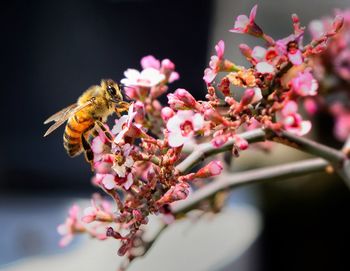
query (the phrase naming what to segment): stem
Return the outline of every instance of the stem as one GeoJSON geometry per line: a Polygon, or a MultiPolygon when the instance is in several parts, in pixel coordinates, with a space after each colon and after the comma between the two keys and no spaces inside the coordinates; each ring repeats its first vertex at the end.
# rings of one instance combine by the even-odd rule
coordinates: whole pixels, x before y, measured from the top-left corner
{"type": "Polygon", "coordinates": [[[227,189],[231,189],[239,186],[269,181],[285,180],[290,178],[304,175],[317,172],[324,172],[329,163],[325,160],[320,158],[312,159],[299,162],[295,162],[282,165],[273,166],[260,169],[255,169],[243,172],[231,174],[222,174],[221,178],[208,184],[195,192],[187,200],[175,202],[172,208],[174,215],[179,214],[187,211],[200,202],[220,191],[227,189]]]}
{"type": "Polygon", "coordinates": [[[300,137],[285,131],[279,132],[278,134],[270,130],[267,133],[267,139],[276,142],[301,150],[305,152],[322,158],[336,164],[341,165],[345,161],[346,157],[344,153],[332,148],[318,143],[312,140],[306,138],[300,137]]]}
{"type": "MultiPolygon", "coordinates": [[[[197,145],[193,152],[180,163],[175,167],[180,173],[184,174],[192,168],[198,163],[202,161],[206,158],[215,154],[231,150],[236,140],[232,138],[228,140],[225,144],[218,148],[214,147],[211,143],[204,143],[197,145]]],[[[265,140],[265,131],[262,129],[256,129],[240,134],[240,137],[246,140],[250,143],[258,142],[265,140]]]]}

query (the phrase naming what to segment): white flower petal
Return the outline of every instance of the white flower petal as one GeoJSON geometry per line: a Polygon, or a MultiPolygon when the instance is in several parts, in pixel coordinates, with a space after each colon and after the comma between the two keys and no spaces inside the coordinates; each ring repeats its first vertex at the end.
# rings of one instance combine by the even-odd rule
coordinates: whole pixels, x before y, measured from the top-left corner
{"type": "Polygon", "coordinates": [[[204,124],[204,119],[202,115],[198,113],[196,113],[193,117],[192,124],[193,122],[193,127],[194,131],[197,131],[203,128],[204,124]]]}
{"type": "Polygon", "coordinates": [[[181,135],[181,133],[170,133],[168,138],[169,144],[172,147],[178,147],[184,144],[186,138],[181,135]]]}
{"type": "Polygon", "coordinates": [[[102,181],[102,183],[106,189],[110,190],[116,188],[116,184],[114,179],[115,179],[114,175],[110,174],[106,174],[102,181]]]}
{"type": "Polygon", "coordinates": [[[274,71],[274,67],[270,64],[266,62],[261,62],[256,65],[256,70],[259,72],[264,74],[265,73],[273,73],[274,71]]]}

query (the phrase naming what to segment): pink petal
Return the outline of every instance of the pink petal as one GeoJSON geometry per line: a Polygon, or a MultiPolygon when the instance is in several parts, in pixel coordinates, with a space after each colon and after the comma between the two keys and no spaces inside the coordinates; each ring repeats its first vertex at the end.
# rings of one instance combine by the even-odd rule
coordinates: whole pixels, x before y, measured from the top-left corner
{"type": "Polygon", "coordinates": [[[212,82],[215,78],[216,76],[216,72],[215,72],[211,69],[210,68],[206,68],[204,72],[204,76],[203,77],[204,81],[208,84],[212,82]]]}
{"type": "Polygon", "coordinates": [[[249,18],[245,15],[239,15],[236,20],[234,26],[234,28],[229,31],[234,32],[243,33],[244,30],[249,23],[249,18]]]}
{"type": "Polygon", "coordinates": [[[217,53],[218,58],[221,59],[223,58],[224,53],[225,45],[223,40],[220,40],[217,44],[216,46],[215,44],[215,49],[217,53]]]}
{"type": "Polygon", "coordinates": [[[92,151],[95,153],[99,154],[103,152],[104,148],[104,143],[100,137],[98,136],[99,137],[95,137],[92,142],[91,147],[92,151]]]}
{"type": "Polygon", "coordinates": [[[250,23],[253,23],[255,20],[256,15],[257,11],[257,6],[258,8],[257,3],[252,9],[250,13],[249,19],[250,23]]]}
{"type": "Polygon", "coordinates": [[[168,83],[171,83],[179,79],[180,78],[179,73],[178,73],[174,71],[170,74],[168,81],[170,82],[168,83]]]}
{"type": "Polygon", "coordinates": [[[73,239],[73,235],[71,234],[67,234],[69,235],[65,235],[59,242],[59,246],[62,247],[64,247],[68,245],[72,240],[73,239]]]}
{"type": "Polygon", "coordinates": [[[141,59],[141,65],[143,69],[149,68],[150,67],[159,70],[160,68],[160,61],[155,58],[154,56],[150,55],[146,56],[141,59]]]}
{"type": "Polygon", "coordinates": [[[289,101],[284,107],[281,112],[282,114],[282,115],[286,116],[291,115],[296,113],[298,109],[298,107],[297,103],[293,101],[289,101]]]}
{"type": "Polygon", "coordinates": [[[130,190],[129,189],[132,185],[134,181],[133,180],[133,176],[130,172],[127,176],[127,180],[123,185],[126,190],[130,190]]]}

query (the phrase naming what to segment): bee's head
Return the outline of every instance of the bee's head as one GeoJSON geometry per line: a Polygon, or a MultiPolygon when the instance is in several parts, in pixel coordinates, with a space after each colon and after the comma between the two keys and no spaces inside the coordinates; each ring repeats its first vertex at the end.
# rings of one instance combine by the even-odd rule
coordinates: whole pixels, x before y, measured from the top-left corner
{"type": "Polygon", "coordinates": [[[101,84],[102,88],[106,90],[106,93],[107,99],[113,102],[117,103],[123,100],[123,97],[119,87],[117,83],[110,79],[106,80],[102,80],[101,84]]]}

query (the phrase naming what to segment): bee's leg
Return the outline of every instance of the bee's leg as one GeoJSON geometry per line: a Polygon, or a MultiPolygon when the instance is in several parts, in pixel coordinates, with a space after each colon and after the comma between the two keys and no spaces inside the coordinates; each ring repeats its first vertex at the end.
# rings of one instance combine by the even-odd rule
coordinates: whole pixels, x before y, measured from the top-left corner
{"type": "Polygon", "coordinates": [[[81,137],[83,149],[84,149],[85,157],[86,161],[91,164],[91,167],[93,171],[93,163],[94,155],[90,144],[87,140],[85,136],[85,133],[83,133],[81,137]]]}
{"type": "Polygon", "coordinates": [[[117,115],[120,119],[121,116],[121,113],[126,112],[124,111],[128,111],[130,104],[130,103],[124,101],[120,101],[119,103],[118,101],[117,107],[116,105],[115,111],[117,115]]]}
{"type": "Polygon", "coordinates": [[[101,121],[98,120],[94,122],[97,124],[98,128],[99,129],[103,132],[107,139],[111,142],[113,142],[113,135],[109,132],[101,121]]]}

